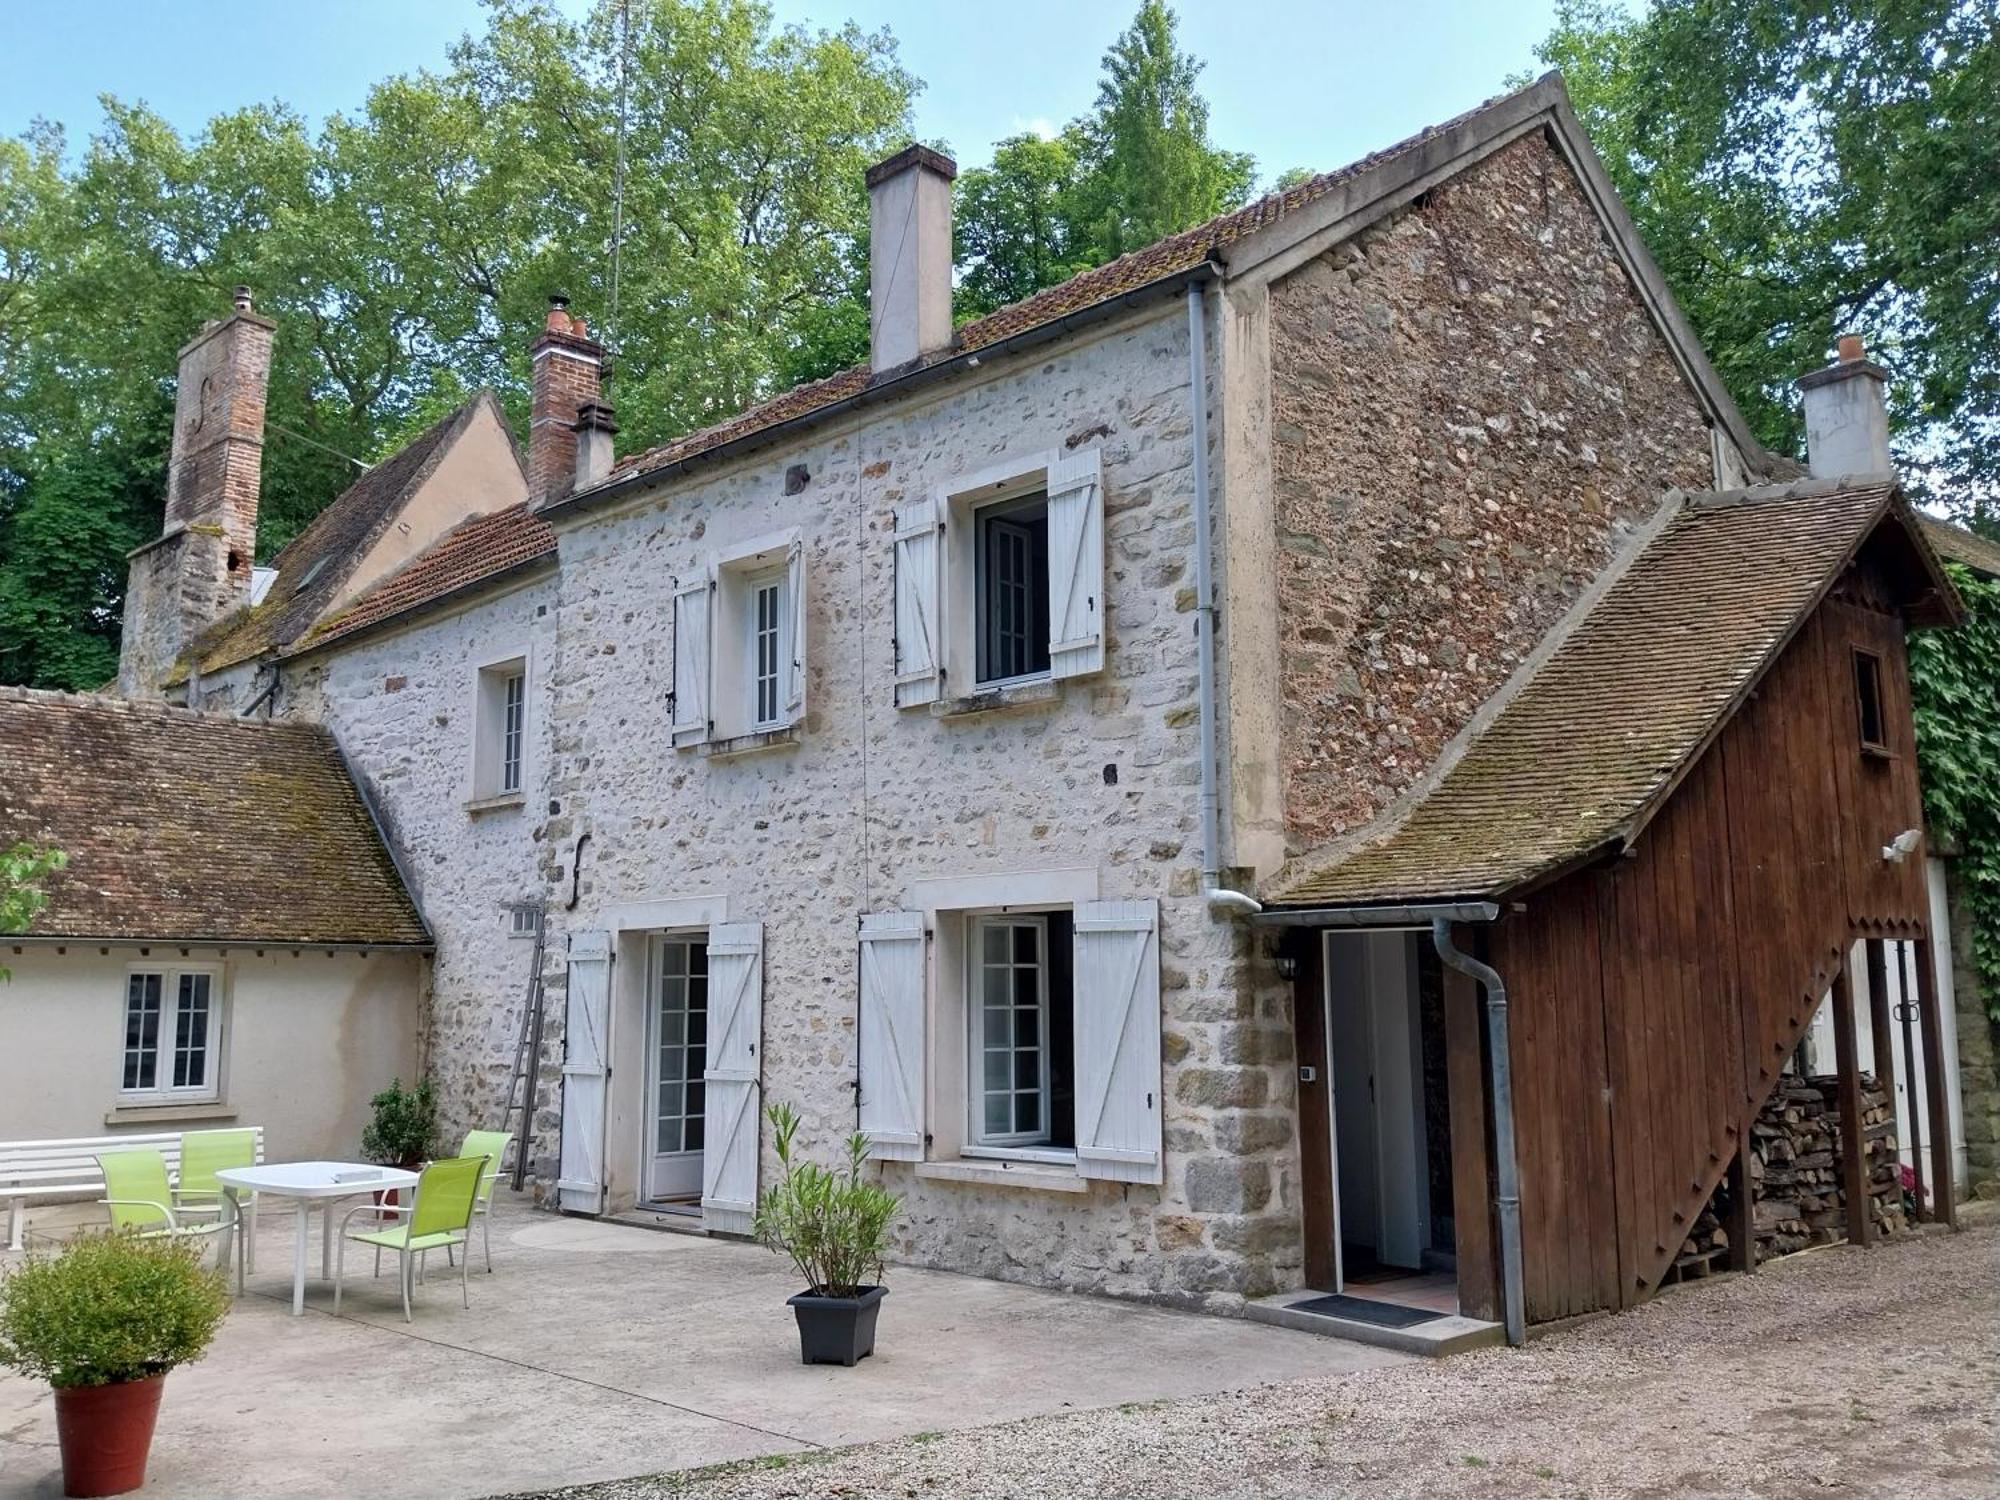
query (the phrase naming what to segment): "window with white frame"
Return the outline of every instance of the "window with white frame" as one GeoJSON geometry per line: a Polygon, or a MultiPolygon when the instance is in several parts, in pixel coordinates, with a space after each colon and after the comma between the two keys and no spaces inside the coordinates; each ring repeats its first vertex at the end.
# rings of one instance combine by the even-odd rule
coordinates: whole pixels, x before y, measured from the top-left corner
{"type": "Polygon", "coordinates": [[[525,656],[483,665],[478,671],[474,711],[475,731],[472,797],[476,800],[511,798],[523,795],[527,736],[528,676],[525,656]]]}
{"type": "Polygon", "coordinates": [[[795,531],[719,549],[675,582],[672,595],[674,612],[672,730],[675,745],[688,746],[786,730],[803,718],[805,690],[805,578],[803,542],[795,531]]]}
{"type": "Polygon", "coordinates": [[[1031,455],[955,481],[932,496],[896,507],[892,540],[895,578],[895,688],[897,705],[906,707],[1100,671],[1105,664],[1104,507],[1100,450],[1059,451],[1031,455]]]}
{"type": "Polygon", "coordinates": [[[969,1148],[1066,1147],[1074,1145],[1073,1012],[1067,956],[1069,913],[1052,912],[1017,915],[985,915],[974,917],[968,957],[972,968],[967,989],[969,1148]]]}
{"type": "Polygon", "coordinates": [[[219,974],[208,968],[143,968],[128,972],[124,1008],[124,1033],[120,1094],[128,1102],[212,1101],[218,1094],[222,1026],[219,974]]]}

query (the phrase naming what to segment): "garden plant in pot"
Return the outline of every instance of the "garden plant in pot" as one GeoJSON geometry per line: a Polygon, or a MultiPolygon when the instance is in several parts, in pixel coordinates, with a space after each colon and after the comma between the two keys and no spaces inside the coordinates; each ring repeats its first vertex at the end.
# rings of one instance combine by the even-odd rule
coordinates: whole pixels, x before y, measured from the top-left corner
{"type": "MultiPolygon", "coordinates": [[[[368,1160],[415,1172],[433,1157],[438,1127],[435,1093],[431,1078],[425,1077],[406,1090],[397,1077],[390,1086],[371,1097],[372,1117],[362,1134],[362,1151],[368,1160]]],[[[377,1201],[388,1205],[399,1202],[396,1189],[387,1189],[377,1194],[377,1201]]]]}
{"type": "Polygon", "coordinates": [[[65,1491],[70,1497],[124,1494],[142,1485],[166,1372],[203,1356],[230,1306],[223,1274],[202,1268],[200,1244],[124,1231],[81,1235],[53,1254],[34,1252],[0,1282],[0,1365],[53,1386],[65,1491]]]}
{"type": "Polygon", "coordinates": [[[794,1141],[801,1121],[790,1104],[779,1103],[767,1110],[781,1171],[779,1181],[759,1196],[754,1226],[757,1237],[775,1251],[788,1256],[808,1282],[805,1290],[787,1300],[796,1314],[803,1363],[853,1365],[873,1352],[878,1311],[888,1289],[880,1284],[889,1224],[898,1210],[899,1198],[861,1176],[869,1154],[866,1140],[858,1131],[847,1138],[843,1165],[832,1169],[795,1157],[794,1141]]]}

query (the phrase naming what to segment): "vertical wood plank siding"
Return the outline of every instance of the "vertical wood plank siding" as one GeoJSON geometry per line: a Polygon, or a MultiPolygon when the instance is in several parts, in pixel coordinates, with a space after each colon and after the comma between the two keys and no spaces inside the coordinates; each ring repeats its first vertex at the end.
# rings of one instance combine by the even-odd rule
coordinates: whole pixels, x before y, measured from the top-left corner
{"type": "Polygon", "coordinates": [[[1493,960],[1507,981],[1514,1011],[1512,1046],[1522,1175],[1527,1315],[1534,1322],[1631,1305],[1656,1289],[1702,1205],[1735,1160],[1739,1143],[1858,936],[1920,937],[1926,929],[1922,859],[1885,862],[1881,847],[1921,820],[1902,622],[1865,556],[1807,622],[1749,700],[1695,765],[1627,857],[1572,875],[1532,895],[1491,930],[1493,960]],[[1879,655],[1889,754],[1864,754],[1855,713],[1853,651],[1879,655]]]}

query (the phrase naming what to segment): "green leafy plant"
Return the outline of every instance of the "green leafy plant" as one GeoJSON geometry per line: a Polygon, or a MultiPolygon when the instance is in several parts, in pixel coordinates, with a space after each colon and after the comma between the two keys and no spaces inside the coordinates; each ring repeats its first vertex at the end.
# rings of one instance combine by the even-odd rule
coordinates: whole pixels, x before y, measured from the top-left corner
{"type": "Polygon", "coordinates": [[[34,1252],[0,1283],[0,1365],[58,1388],[98,1386],[147,1378],[203,1357],[228,1311],[230,1302],[223,1274],[200,1267],[201,1245],[182,1240],[141,1238],[129,1231],[82,1234],[53,1255],[34,1252]]]}
{"type": "Polygon", "coordinates": [[[2000,690],[2000,583],[1949,561],[1946,566],[1967,607],[1968,619],[1962,628],[1917,631],[1910,638],[1910,667],[1919,764],[1927,824],[1938,843],[1954,850],[1957,869],[1972,910],[1974,958],[1989,1016],[2000,1022],[2000,690]]]}
{"type": "Polygon", "coordinates": [[[865,1137],[856,1131],[845,1141],[845,1161],[833,1169],[797,1156],[794,1143],[801,1119],[791,1105],[779,1102],[767,1110],[781,1171],[780,1180],[759,1196],[753,1229],[760,1242],[791,1259],[816,1295],[848,1298],[879,1282],[885,1260],[888,1228],[901,1204],[897,1196],[862,1177],[869,1153],[865,1137]]]}
{"type": "MultiPolygon", "coordinates": [[[[19,841],[0,851],[0,933],[25,933],[46,904],[47,896],[41,885],[47,876],[65,866],[67,857],[58,849],[38,847],[26,841],[19,841]]],[[[5,966],[0,966],[0,982],[11,977],[5,966]]]]}
{"type": "Polygon", "coordinates": [[[362,1151],[371,1160],[391,1165],[411,1167],[432,1158],[439,1125],[433,1081],[427,1076],[406,1090],[398,1077],[389,1087],[372,1096],[373,1118],[362,1134],[362,1151]]]}

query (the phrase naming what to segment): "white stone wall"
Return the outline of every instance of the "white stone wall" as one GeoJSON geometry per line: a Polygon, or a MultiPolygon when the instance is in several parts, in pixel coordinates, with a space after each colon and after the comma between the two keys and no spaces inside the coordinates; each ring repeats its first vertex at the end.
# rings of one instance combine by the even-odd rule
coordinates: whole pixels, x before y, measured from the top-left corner
{"type": "MultiPolygon", "coordinates": [[[[604,926],[621,903],[723,896],[731,919],[761,919],[765,928],[764,1097],[798,1104],[810,1139],[824,1146],[854,1122],[857,916],[905,906],[911,881],[1055,867],[1096,869],[1101,897],[1160,899],[1167,1157],[1162,1187],[1095,1184],[1083,1195],[918,1180],[904,1163],[883,1168],[906,1202],[900,1253],[912,1261],[1033,1282],[1207,1302],[1290,1283],[1299,1258],[1287,997],[1266,966],[1252,988],[1249,933],[1208,915],[1195,894],[1200,867],[1189,411],[1185,321],[1174,303],[1154,317],[911,401],[722,470],[665,484],[634,505],[565,523],[552,692],[551,820],[541,849],[547,878],[565,878],[574,837],[590,832],[573,930],[604,926]],[[891,512],[897,502],[1024,453],[1102,443],[1106,500],[1108,669],[1064,683],[1055,702],[956,720],[893,707],[891,512]],[[728,759],[672,748],[667,731],[672,644],[669,586],[715,548],[798,525],[807,553],[810,639],[807,718],[799,744],[728,759]],[[803,463],[811,478],[801,494],[785,496],[786,469],[803,463]]],[[[614,1043],[613,1071],[644,1066],[630,1033],[614,1043]]],[[[457,961],[440,957],[440,991],[457,961]]]]}
{"type": "MultiPolygon", "coordinates": [[[[448,1142],[470,1128],[499,1126],[530,968],[531,941],[510,936],[503,902],[544,896],[538,859],[548,807],[544,790],[549,672],[555,620],[555,580],[548,576],[465,609],[288,665],[282,711],[328,723],[370,795],[408,869],[414,896],[437,941],[425,1057],[440,1090],[441,1120],[448,1142]],[[480,665],[519,653],[529,656],[528,737],[520,805],[469,812],[475,680],[480,665]]],[[[540,1093],[545,1138],[552,1143],[559,1083],[555,1027],[540,1093]]]]}

